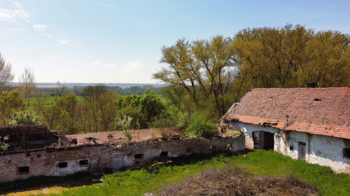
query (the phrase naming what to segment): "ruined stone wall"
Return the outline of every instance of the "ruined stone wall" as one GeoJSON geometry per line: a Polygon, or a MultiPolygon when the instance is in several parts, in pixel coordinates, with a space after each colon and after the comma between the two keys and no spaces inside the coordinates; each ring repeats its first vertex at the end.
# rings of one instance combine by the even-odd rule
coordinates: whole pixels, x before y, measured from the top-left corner
{"type": "Polygon", "coordinates": [[[217,150],[222,150],[239,151],[245,149],[245,137],[243,135],[233,138],[229,137],[225,138],[219,138],[207,139],[201,138],[180,140],[162,141],[150,141],[139,143],[118,145],[118,147],[104,145],[102,146],[83,146],[74,148],[46,149],[18,152],[11,154],[0,154],[0,182],[13,181],[19,179],[25,179],[31,176],[37,176],[41,175],[52,176],[62,176],[81,171],[88,171],[92,172],[98,169],[107,167],[116,170],[125,167],[133,165],[137,162],[150,160],[161,155],[172,157],[194,153],[210,153],[217,150]]]}

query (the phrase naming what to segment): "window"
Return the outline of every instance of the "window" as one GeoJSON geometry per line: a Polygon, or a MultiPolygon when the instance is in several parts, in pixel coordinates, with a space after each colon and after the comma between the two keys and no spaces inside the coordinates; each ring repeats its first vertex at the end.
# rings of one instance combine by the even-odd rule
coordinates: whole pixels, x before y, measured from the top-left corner
{"type": "Polygon", "coordinates": [[[290,151],[293,151],[294,149],[294,147],[292,146],[290,146],[290,151]]]}
{"type": "Polygon", "coordinates": [[[350,158],[350,149],[348,148],[344,148],[343,151],[343,157],[346,158],[350,158]]]}
{"type": "Polygon", "coordinates": [[[216,150],[216,147],[214,146],[210,146],[209,149],[212,150],[216,150]]]}
{"type": "Polygon", "coordinates": [[[66,168],[67,166],[67,162],[60,162],[62,163],[58,163],[58,167],[61,168],[66,168]]]}
{"type": "Polygon", "coordinates": [[[168,151],[163,151],[165,152],[161,152],[160,155],[161,156],[167,157],[168,155],[168,151]]]}
{"type": "Polygon", "coordinates": [[[26,167],[18,167],[18,171],[20,174],[29,173],[29,166],[24,166],[26,167]]]}
{"type": "Polygon", "coordinates": [[[41,154],[37,154],[37,158],[40,158],[41,156],[41,154]]]}
{"type": "Polygon", "coordinates": [[[186,153],[189,154],[191,154],[193,151],[193,149],[189,148],[187,150],[186,148],[186,153]]]}
{"type": "Polygon", "coordinates": [[[80,160],[79,163],[80,166],[87,166],[88,164],[88,160],[80,160]]]}
{"type": "Polygon", "coordinates": [[[143,154],[135,154],[135,159],[142,159],[143,158],[143,154]]]}

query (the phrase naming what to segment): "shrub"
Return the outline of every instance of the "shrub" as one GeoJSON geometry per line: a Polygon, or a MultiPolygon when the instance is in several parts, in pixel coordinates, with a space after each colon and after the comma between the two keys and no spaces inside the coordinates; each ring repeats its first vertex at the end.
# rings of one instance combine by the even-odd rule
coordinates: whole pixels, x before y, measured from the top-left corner
{"type": "Polygon", "coordinates": [[[209,138],[213,137],[217,130],[216,125],[207,121],[204,117],[197,112],[195,112],[192,117],[193,119],[192,123],[189,126],[184,132],[183,130],[182,136],[198,136],[200,135],[206,138],[209,138]]]}
{"type": "Polygon", "coordinates": [[[11,114],[11,119],[7,120],[7,124],[10,126],[28,125],[39,125],[39,121],[40,121],[39,117],[35,115],[30,111],[18,111],[20,112],[15,112],[11,114]]]}
{"type": "Polygon", "coordinates": [[[132,118],[127,116],[123,116],[123,119],[118,119],[116,122],[116,129],[118,130],[122,130],[124,135],[128,141],[131,141],[132,140],[132,136],[133,130],[131,128],[131,121],[133,120],[132,118]]]}
{"type": "Polygon", "coordinates": [[[7,150],[9,145],[4,142],[10,138],[7,136],[1,137],[0,135],[0,150],[5,150],[3,151],[7,150]]]}

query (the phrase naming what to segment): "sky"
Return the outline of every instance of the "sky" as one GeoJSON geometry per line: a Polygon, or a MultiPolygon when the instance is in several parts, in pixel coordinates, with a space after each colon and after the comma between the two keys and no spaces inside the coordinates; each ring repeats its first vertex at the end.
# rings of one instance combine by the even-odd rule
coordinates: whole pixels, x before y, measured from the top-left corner
{"type": "Polygon", "coordinates": [[[178,39],[184,38],[188,40],[209,39],[214,36],[221,35],[232,38],[237,32],[246,28],[263,27],[282,27],[288,23],[303,25],[307,28],[312,28],[317,31],[326,30],[337,30],[350,35],[350,1],[346,0],[313,1],[309,0],[284,1],[280,0],[252,0],[248,1],[224,0],[172,0],[125,0],[121,1],[117,0],[0,0],[0,53],[7,62],[11,63],[16,83],[26,67],[30,68],[34,74],[37,82],[61,82],[70,83],[74,82],[93,83],[160,83],[152,78],[152,74],[167,66],[159,62],[161,58],[161,47],[174,45],[178,39]]]}

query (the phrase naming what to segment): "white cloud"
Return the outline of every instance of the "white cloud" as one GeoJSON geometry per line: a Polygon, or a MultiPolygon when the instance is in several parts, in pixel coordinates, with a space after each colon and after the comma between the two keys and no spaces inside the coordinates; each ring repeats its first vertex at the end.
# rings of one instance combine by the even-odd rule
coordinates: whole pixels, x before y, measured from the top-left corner
{"type": "Polygon", "coordinates": [[[25,11],[23,9],[13,10],[0,9],[0,20],[11,21],[15,22],[16,20],[16,18],[20,18],[28,22],[29,14],[25,11]]]}
{"type": "Polygon", "coordinates": [[[128,72],[136,70],[144,66],[142,62],[140,61],[132,61],[128,63],[127,64],[124,69],[125,72],[128,72]]]}
{"type": "Polygon", "coordinates": [[[118,65],[114,64],[109,64],[104,66],[108,67],[118,67],[118,65]]]}
{"type": "Polygon", "coordinates": [[[70,40],[57,40],[62,44],[66,44],[70,43],[70,40]]]}
{"type": "Polygon", "coordinates": [[[3,9],[0,9],[0,20],[10,20],[15,21],[14,18],[14,17],[11,11],[3,9]]]}
{"type": "Polygon", "coordinates": [[[50,34],[44,33],[44,35],[50,38],[52,37],[50,34]]]}
{"type": "Polygon", "coordinates": [[[43,24],[34,24],[33,27],[35,30],[41,31],[45,30],[47,26],[43,24]]]}
{"type": "Polygon", "coordinates": [[[21,7],[21,4],[17,2],[10,0],[9,1],[13,3],[19,7],[21,7]]]}

